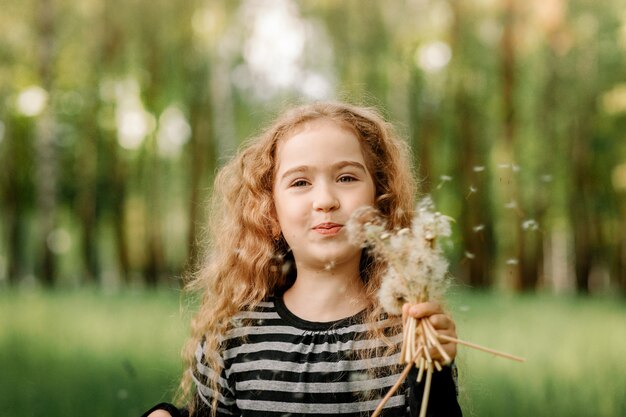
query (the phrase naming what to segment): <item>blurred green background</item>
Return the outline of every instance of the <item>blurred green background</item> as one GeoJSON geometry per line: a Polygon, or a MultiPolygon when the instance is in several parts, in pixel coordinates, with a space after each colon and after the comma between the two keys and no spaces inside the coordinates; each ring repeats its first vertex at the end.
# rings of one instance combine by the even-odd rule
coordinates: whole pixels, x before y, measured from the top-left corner
{"type": "Polygon", "coordinates": [[[178,358],[189,318],[178,290],[200,247],[214,171],[278,112],[291,104],[320,99],[343,99],[379,107],[411,145],[423,192],[432,195],[441,211],[455,218],[455,235],[446,248],[457,284],[450,303],[457,316],[461,335],[476,342],[529,357],[527,365],[512,364],[470,351],[460,358],[464,401],[470,415],[626,416],[624,371],[620,358],[626,347],[626,13],[622,0],[345,0],[148,1],[144,0],[2,0],[0,16],[0,408],[12,416],[51,415],[136,415],[148,405],[170,397],[181,369],[178,358]]]}

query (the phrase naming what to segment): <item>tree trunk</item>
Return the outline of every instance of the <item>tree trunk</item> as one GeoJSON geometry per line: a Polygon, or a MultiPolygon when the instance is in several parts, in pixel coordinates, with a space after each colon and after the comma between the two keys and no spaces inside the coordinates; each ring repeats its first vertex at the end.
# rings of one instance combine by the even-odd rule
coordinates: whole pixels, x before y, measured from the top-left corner
{"type": "Polygon", "coordinates": [[[8,149],[5,165],[7,173],[6,183],[4,187],[3,200],[4,211],[7,215],[4,219],[6,227],[8,231],[7,254],[8,268],[7,272],[8,276],[9,284],[14,286],[18,284],[26,273],[25,260],[25,238],[26,208],[23,185],[19,179],[21,177],[18,172],[21,158],[20,149],[17,142],[17,138],[9,132],[7,145],[8,149]]]}
{"type": "MultiPolygon", "coordinates": [[[[202,192],[208,172],[213,172],[207,168],[215,168],[215,152],[214,145],[215,141],[212,128],[213,114],[209,92],[202,90],[202,94],[195,97],[192,102],[191,115],[192,136],[190,140],[190,151],[191,163],[189,167],[190,185],[190,196],[188,210],[189,215],[188,222],[188,253],[187,268],[194,268],[199,256],[198,230],[200,226],[200,214],[204,213],[201,209],[204,205],[206,197],[202,192]]],[[[194,76],[198,84],[202,85],[202,81],[194,76]]],[[[201,74],[207,74],[203,70],[201,74]]]]}
{"type": "MultiPolygon", "coordinates": [[[[486,171],[475,170],[475,167],[484,166],[486,160],[479,160],[480,156],[485,154],[482,150],[481,135],[479,131],[480,116],[466,87],[463,72],[459,71],[460,75],[455,81],[451,90],[454,95],[454,135],[458,145],[456,154],[455,171],[457,195],[465,197],[459,217],[459,224],[462,230],[461,237],[465,259],[461,264],[463,281],[475,288],[486,288],[492,283],[493,267],[492,261],[494,256],[493,227],[489,198],[489,189],[486,171]]],[[[467,47],[463,43],[467,13],[459,2],[453,2],[454,21],[451,39],[453,51],[457,51],[455,58],[456,65],[460,68],[470,65],[463,53],[467,47]]]]}
{"type": "Polygon", "coordinates": [[[99,106],[95,100],[92,108],[90,109],[85,128],[86,132],[80,144],[80,156],[78,160],[78,169],[80,174],[77,179],[79,183],[79,187],[77,199],[77,212],[80,222],[82,231],[81,252],[84,266],[85,280],[91,283],[96,283],[100,282],[98,247],[98,224],[97,217],[98,187],[98,139],[99,135],[96,116],[99,111],[99,106]]]}
{"type": "Polygon", "coordinates": [[[414,155],[414,160],[417,167],[418,180],[420,184],[419,193],[430,194],[432,190],[432,185],[433,165],[431,148],[436,136],[436,130],[435,115],[428,103],[422,103],[421,97],[425,94],[421,90],[422,85],[419,74],[413,70],[410,87],[409,98],[409,115],[411,126],[411,142],[414,155]]]}
{"type": "Polygon", "coordinates": [[[459,195],[466,196],[465,203],[461,207],[460,223],[464,232],[462,238],[467,260],[465,272],[466,280],[473,288],[485,288],[491,285],[493,273],[492,259],[494,255],[493,250],[493,224],[490,212],[488,183],[485,172],[474,172],[474,168],[485,163],[478,160],[479,146],[477,127],[473,121],[479,116],[473,111],[466,94],[460,85],[455,97],[458,128],[457,139],[460,143],[456,168],[459,175],[459,195]]]}
{"type": "Polygon", "coordinates": [[[502,91],[503,126],[502,160],[497,162],[507,167],[499,170],[501,195],[505,199],[504,204],[508,207],[503,219],[506,224],[509,240],[504,243],[504,254],[506,258],[507,277],[512,288],[519,290],[524,287],[524,282],[529,279],[522,274],[526,271],[522,265],[526,257],[523,237],[521,228],[522,204],[516,172],[515,142],[517,130],[514,95],[516,86],[515,69],[516,64],[515,47],[515,33],[516,7],[515,0],[504,0],[504,27],[501,45],[502,91]]]}
{"type": "MultiPolygon", "coordinates": [[[[117,265],[120,276],[122,282],[129,284],[131,277],[131,265],[129,253],[129,246],[126,229],[126,200],[128,185],[128,164],[119,154],[119,146],[115,135],[99,129],[103,156],[100,160],[104,161],[107,182],[106,186],[110,207],[117,265]]],[[[101,41],[99,63],[96,73],[96,78],[100,81],[106,76],[113,76],[117,74],[123,52],[122,48],[126,41],[123,31],[117,26],[113,16],[116,7],[122,7],[118,2],[105,1],[103,5],[100,26],[100,35],[101,41]]]]}
{"type": "MultiPolygon", "coordinates": [[[[36,132],[37,200],[41,241],[41,256],[38,268],[43,284],[47,286],[53,286],[56,280],[56,258],[49,241],[56,226],[58,161],[55,143],[55,124],[54,117],[49,105],[37,121],[36,132]]],[[[38,39],[39,43],[38,72],[42,86],[49,95],[52,91],[53,70],[54,12],[52,0],[39,0],[37,12],[38,39]]]]}
{"type": "Polygon", "coordinates": [[[573,229],[576,284],[577,292],[586,294],[590,292],[589,282],[590,274],[594,265],[593,252],[594,242],[596,238],[595,222],[593,220],[593,215],[590,210],[590,199],[593,194],[589,183],[589,175],[591,168],[591,152],[587,143],[586,129],[576,123],[573,127],[572,137],[573,139],[571,160],[572,164],[571,171],[573,183],[570,196],[570,217],[573,229]]]}

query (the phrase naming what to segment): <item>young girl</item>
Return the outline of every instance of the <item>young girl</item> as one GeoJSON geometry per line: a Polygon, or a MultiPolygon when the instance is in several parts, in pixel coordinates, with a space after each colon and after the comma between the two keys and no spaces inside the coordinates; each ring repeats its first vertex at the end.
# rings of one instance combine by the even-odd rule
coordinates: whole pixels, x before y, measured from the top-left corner
{"type": "MultiPolygon", "coordinates": [[[[376,298],[385,264],[349,242],[344,226],[355,209],[367,205],[377,207],[391,229],[409,227],[416,194],[406,145],[394,135],[393,129],[373,109],[332,102],[300,106],[282,115],[265,132],[248,143],[217,175],[211,212],[210,243],[204,266],[196,273],[191,287],[202,292],[202,303],[192,323],[192,333],[185,354],[187,368],[181,384],[185,408],[179,409],[167,403],[157,405],[143,416],[240,416],[337,415],[348,417],[369,416],[400,375],[399,346],[402,340],[402,318],[385,315],[376,298]]],[[[432,378],[428,416],[460,416],[453,368],[445,367],[432,378]]],[[[418,415],[423,386],[417,384],[415,370],[386,404],[383,416],[418,415]]],[[[404,305],[403,316],[427,317],[439,332],[456,338],[454,321],[436,303],[404,305]]],[[[454,343],[443,346],[452,359],[457,352],[454,343]]],[[[437,351],[431,351],[433,359],[441,359],[437,351]]]]}

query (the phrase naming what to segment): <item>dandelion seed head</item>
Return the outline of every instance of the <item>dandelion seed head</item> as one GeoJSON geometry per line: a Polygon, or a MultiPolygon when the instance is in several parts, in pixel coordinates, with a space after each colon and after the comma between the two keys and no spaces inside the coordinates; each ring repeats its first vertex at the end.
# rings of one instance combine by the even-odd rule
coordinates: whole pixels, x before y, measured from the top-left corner
{"type": "Polygon", "coordinates": [[[398,315],[402,315],[402,307],[407,301],[409,293],[408,289],[402,279],[396,276],[391,272],[392,276],[387,276],[382,282],[378,294],[379,299],[382,306],[388,314],[398,315]]]}
{"type": "Polygon", "coordinates": [[[354,211],[345,226],[347,231],[350,242],[360,247],[366,247],[373,234],[384,232],[384,222],[381,217],[379,211],[370,206],[364,206],[354,211]]]}
{"type": "Polygon", "coordinates": [[[411,227],[392,231],[387,230],[377,212],[364,215],[362,212],[357,212],[349,221],[348,233],[353,234],[350,238],[369,248],[388,263],[388,268],[383,276],[379,293],[379,300],[386,311],[391,314],[400,314],[403,304],[408,301],[435,299],[442,297],[447,287],[448,264],[439,245],[436,244],[439,237],[451,235],[450,218],[436,211],[432,199],[426,198],[418,203],[412,221],[411,227]]]}

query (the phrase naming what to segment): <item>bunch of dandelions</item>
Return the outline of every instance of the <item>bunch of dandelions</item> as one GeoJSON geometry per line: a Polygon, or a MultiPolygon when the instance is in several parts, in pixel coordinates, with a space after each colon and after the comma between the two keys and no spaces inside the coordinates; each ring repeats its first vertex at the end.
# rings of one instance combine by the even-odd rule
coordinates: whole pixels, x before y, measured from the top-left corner
{"type": "MultiPolygon", "coordinates": [[[[448,263],[437,240],[451,235],[451,218],[436,211],[431,198],[425,198],[418,205],[410,228],[389,231],[379,212],[371,207],[366,207],[356,210],[346,225],[352,243],[368,248],[373,255],[386,262],[387,268],[382,278],[379,299],[382,306],[390,315],[401,315],[404,303],[419,303],[433,300],[441,302],[449,283],[448,263]]],[[[406,366],[399,379],[383,399],[372,416],[378,416],[387,401],[399,387],[413,366],[418,367],[417,381],[421,382],[426,373],[420,416],[426,416],[430,387],[434,370],[440,371],[442,367],[440,362],[432,359],[431,352],[436,349],[446,365],[452,361],[440,341],[463,344],[495,354],[517,360],[522,359],[441,334],[433,326],[427,318],[419,319],[408,317],[403,326],[403,341],[399,361],[406,366]]]]}

